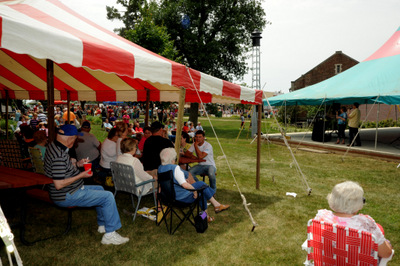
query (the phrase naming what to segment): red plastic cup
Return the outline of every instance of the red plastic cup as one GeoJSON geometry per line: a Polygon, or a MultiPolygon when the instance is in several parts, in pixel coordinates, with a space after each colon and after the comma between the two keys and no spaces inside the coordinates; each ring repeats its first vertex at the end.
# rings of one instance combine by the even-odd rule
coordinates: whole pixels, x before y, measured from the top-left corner
{"type": "MultiPolygon", "coordinates": [[[[92,163],[85,163],[83,164],[85,171],[90,170],[91,170],[92,166],[92,163]]],[[[90,174],[93,172],[91,171],[87,172],[90,174]]]]}

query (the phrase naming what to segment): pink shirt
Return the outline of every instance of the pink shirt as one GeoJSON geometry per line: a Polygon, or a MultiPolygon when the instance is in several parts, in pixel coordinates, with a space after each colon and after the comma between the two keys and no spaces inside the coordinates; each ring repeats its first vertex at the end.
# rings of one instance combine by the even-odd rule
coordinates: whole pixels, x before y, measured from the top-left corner
{"type": "Polygon", "coordinates": [[[124,114],[122,118],[125,123],[129,124],[129,122],[130,116],[126,114],[125,115],[124,114]]]}
{"type": "Polygon", "coordinates": [[[140,141],[138,145],[139,150],[142,151],[143,151],[144,145],[145,142],[147,138],[146,138],[143,136],[140,141]]]}
{"type": "Polygon", "coordinates": [[[377,225],[373,218],[368,215],[360,214],[355,215],[351,217],[343,217],[335,216],[332,211],[324,209],[321,210],[320,209],[314,219],[320,221],[324,221],[329,223],[336,224],[363,231],[371,233],[375,238],[378,245],[384,244],[385,238],[382,232],[377,225]]]}

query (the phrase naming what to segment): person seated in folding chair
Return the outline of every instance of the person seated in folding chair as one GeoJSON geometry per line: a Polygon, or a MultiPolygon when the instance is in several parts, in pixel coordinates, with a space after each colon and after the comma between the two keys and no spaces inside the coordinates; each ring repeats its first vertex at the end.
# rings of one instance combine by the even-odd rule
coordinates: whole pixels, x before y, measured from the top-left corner
{"type": "Polygon", "coordinates": [[[198,130],[195,134],[195,139],[191,147],[185,152],[185,157],[196,159],[194,158],[200,159],[204,159],[205,161],[198,164],[188,170],[193,176],[196,181],[199,181],[195,175],[208,175],[211,188],[216,192],[217,191],[216,180],[216,171],[217,171],[215,162],[213,156],[213,149],[212,145],[205,140],[205,134],[203,130],[198,130]],[[196,154],[196,156],[193,155],[194,151],[196,154]]]}
{"type": "Polygon", "coordinates": [[[376,223],[369,215],[359,214],[358,213],[363,207],[365,203],[365,198],[363,197],[364,191],[360,185],[351,181],[347,181],[335,185],[331,192],[327,197],[328,203],[333,212],[325,209],[319,211],[314,219],[320,221],[324,221],[329,223],[336,224],[371,233],[376,239],[378,246],[378,256],[382,258],[390,257],[392,253],[392,247],[389,241],[385,239],[384,232],[382,226],[376,223]]]}
{"type": "Polygon", "coordinates": [[[128,242],[129,238],[120,236],[116,231],[121,228],[121,223],[118,211],[114,197],[112,193],[108,191],[104,191],[103,187],[96,185],[83,185],[83,179],[93,176],[90,169],[81,173],[78,168],[83,166],[87,159],[83,159],[79,161],[70,158],[67,151],[73,147],[76,137],[84,135],[78,132],[74,125],[67,124],[60,127],[55,141],[48,146],[45,156],[44,167],[46,176],[53,179],[53,183],[49,185],[49,193],[50,197],[55,204],[60,207],[96,207],[98,228],[98,233],[104,233],[101,242],[103,244],[110,244],[119,245],[128,242]]]}
{"type": "MultiPolygon", "coordinates": [[[[118,156],[116,162],[133,166],[134,170],[135,178],[135,183],[137,184],[149,180],[153,179],[153,176],[144,171],[142,163],[135,156],[137,148],[137,140],[132,138],[126,138],[121,141],[121,150],[122,154],[118,156]]],[[[149,183],[143,186],[143,193],[147,193],[148,191],[153,189],[152,183],[149,183]]]]}
{"type": "MultiPolygon", "coordinates": [[[[198,181],[191,184],[186,180],[189,178],[189,172],[182,170],[179,166],[174,164],[176,160],[177,156],[176,152],[174,148],[166,148],[161,151],[160,156],[161,160],[161,164],[158,169],[159,174],[172,170],[174,171],[174,185],[176,196],[176,200],[187,203],[193,203],[197,197],[197,192],[192,192],[186,189],[198,189],[204,186],[207,188],[203,190],[204,196],[204,201],[199,203],[202,210],[207,212],[207,205],[207,201],[211,201],[210,202],[214,207],[215,212],[218,213],[223,211],[229,209],[230,205],[224,205],[218,202],[214,197],[215,191],[202,181],[198,181]]],[[[214,221],[214,217],[209,216],[207,213],[208,223],[214,221]]],[[[162,215],[161,211],[158,213],[162,215]]],[[[157,220],[160,220],[158,216],[157,220]]]]}

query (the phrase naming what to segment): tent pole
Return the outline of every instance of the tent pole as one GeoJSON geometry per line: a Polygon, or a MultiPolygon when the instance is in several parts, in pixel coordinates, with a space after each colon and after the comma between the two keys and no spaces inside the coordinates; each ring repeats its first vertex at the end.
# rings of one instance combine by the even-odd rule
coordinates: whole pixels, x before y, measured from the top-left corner
{"type": "Polygon", "coordinates": [[[379,117],[380,107],[380,103],[378,103],[377,116],[376,127],[375,142],[375,151],[377,148],[377,141],[378,133],[379,117]]]}
{"type": "Polygon", "coordinates": [[[323,133],[322,138],[322,142],[325,143],[325,128],[326,112],[326,102],[324,105],[324,109],[323,124],[323,128],[322,135],[323,133]]]}
{"type": "Polygon", "coordinates": [[[150,90],[146,88],[146,103],[145,118],[145,126],[149,126],[149,111],[150,95],[150,90]]]}
{"type": "Polygon", "coordinates": [[[398,105],[395,105],[395,108],[394,107],[395,111],[395,116],[396,120],[395,125],[397,128],[397,119],[398,121],[397,112],[397,108],[396,107],[398,107],[398,105]]]}
{"type": "Polygon", "coordinates": [[[286,137],[287,127],[287,113],[286,104],[286,100],[285,103],[285,135],[286,137]]]}
{"type": "Polygon", "coordinates": [[[49,142],[51,142],[55,139],[55,135],[54,114],[54,65],[52,60],[48,59],[46,60],[47,78],[47,103],[48,109],[47,107],[48,127],[48,134],[49,142]]]}
{"type": "Polygon", "coordinates": [[[69,125],[70,122],[70,92],[71,91],[67,90],[67,121],[69,125]]]}
{"type": "Polygon", "coordinates": [[[5,125],[6,135],[6,139],[8,139],[9,135],[8,129],[9,123],[9,111],[8,113],[9,105],[9,96],[7,88],[5,91],[6,101],[6,110],[5,125]]]}
{"type": "Polygon", "coordinates": [[[260,153],[261,147],[261,130],[262,106],[261,103],[258,107],[257,131],[257,155],[256,182],[256,189],[260,190],[260,163],[261,151],[260,153]]]}
{"type": "Polygon", "coordinates": [[[183,125],[184,107],[185,103],[186,89],[182,87],[181,86],[179,100],[177,127],[176,130],[175,144],[175,148],[177,155],[177,164],[179,164],[180,151],[181,139],[183,125]]]}

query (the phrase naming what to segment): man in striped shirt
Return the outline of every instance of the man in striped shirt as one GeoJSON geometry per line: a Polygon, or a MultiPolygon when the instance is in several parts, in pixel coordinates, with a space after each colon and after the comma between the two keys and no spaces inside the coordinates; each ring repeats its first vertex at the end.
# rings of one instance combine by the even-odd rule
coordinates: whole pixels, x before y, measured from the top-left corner
{"type": "Polygon", "coordinates": [[[98,227],[98,233],[104,233],[101,243],[119,245],[128,242],[130,238],[122,237],[115,231],[122,227],[115,200],[112,193],[104,190],[101,186],[83,186],[83,178],[87,178],[92,176],[91,169],[81,172],[77,167],[82,167],[84,163],[89,160],[83,159],[78,162],[68,155],[68,150],[73,146],[77,136],[83,134],[78,132],[74,125],[67,124],[60,127],[56,140],[47,147],[44,164],[45,172],[47,176],[53,179],[53,184],[50,185],[49,194],[54,203],[61,207],[69,207],[73,206],[82,207],[96,207],[98,227]]]}

